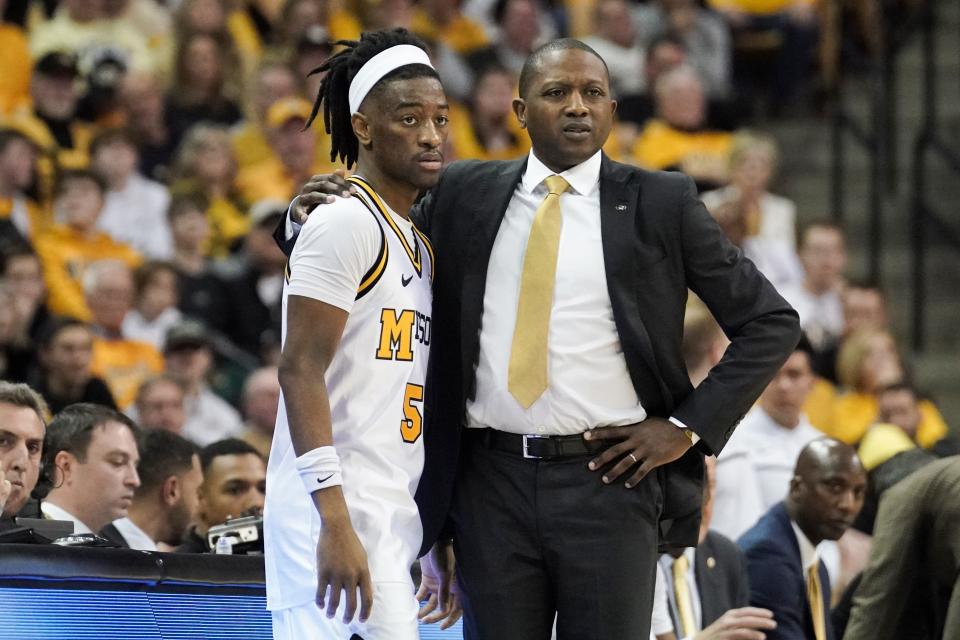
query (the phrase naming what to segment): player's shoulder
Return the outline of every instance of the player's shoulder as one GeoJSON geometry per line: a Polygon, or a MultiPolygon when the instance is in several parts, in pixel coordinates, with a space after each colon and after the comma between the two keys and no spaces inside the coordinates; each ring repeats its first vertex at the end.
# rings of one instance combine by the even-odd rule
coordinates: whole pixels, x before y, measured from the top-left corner
{"type": "Polygon", "coordinates": [[[376,218],[376,212],[361,200],[359,196],[354,196],[349,198],[342,198],[338,197],[331,203],[318,204],[311,212],[301,231],[301,236],[308,237],[323,235],[350,236],[354,234],[369,235],[379,237],[381,228],[376,218]]]}

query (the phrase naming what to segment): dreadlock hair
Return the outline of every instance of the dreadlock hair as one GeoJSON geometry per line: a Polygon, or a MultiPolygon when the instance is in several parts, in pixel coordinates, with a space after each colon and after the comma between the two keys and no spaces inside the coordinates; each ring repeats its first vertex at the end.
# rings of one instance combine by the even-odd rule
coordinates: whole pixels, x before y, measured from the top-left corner
{"type": "MultiPolygon", "coordinates": [[[[427,50],[425,43],[405,29],[398,28],[391,30],[364,32],[359,41],[341,40],[334,44],[345,48],[329,58],[319,67],[311,71],[310,75],[327,72],[321,82],[307,127],[314,121],[322,105],[325,129],[331,136],[331,161],[336,162],[338,158],[350,167],[356,163],[359,151],[359,142],[353,131],[348,97],[350,84],[363,65],[376,55],[389,48],[400,45],[412,45],[427,50]]],[[[423,64],[412,64],[398,68],[381,78],[368,94],[367,98],[377,92],[387,81],[412,79],[422,77],[439,78],[435,70],[423,64]]]]}

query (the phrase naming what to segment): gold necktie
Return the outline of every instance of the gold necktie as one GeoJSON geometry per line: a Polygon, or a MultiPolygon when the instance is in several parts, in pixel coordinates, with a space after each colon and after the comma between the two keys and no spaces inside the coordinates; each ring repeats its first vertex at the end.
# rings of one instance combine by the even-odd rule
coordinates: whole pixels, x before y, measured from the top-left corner
{"type": "Polygon", "coordinates": [[[556,268],[562,222],[559,196],[569,188],[567,181],[558,175],[551,175],[544,180],[548,190],[548,194],[536,211],[528,239],[521,278],[516,321],[508,369],[508,390],[524,408],[529,408],[542,394],[548,386],[547,344],[556,273],[556,268]]]}
{"type": "Polygon", "coordinates": [[[684,554],[674,560],[672,569],[674,581],[674,590],[681,627],[681,636],[686,637],[693,637],[698,630],[696,626],[691,595],[687,579],[687,575],[689,568],[689,562],[684,554]]]}
{"type": "Polygon", "coordinates": [[[810,606],[815,637],[815,640],[826,640],[827,636],[826,633],[825,618],[821,585],[818,572],[818,562],[808,569],[807,574],[807,594],[810,606]]]}

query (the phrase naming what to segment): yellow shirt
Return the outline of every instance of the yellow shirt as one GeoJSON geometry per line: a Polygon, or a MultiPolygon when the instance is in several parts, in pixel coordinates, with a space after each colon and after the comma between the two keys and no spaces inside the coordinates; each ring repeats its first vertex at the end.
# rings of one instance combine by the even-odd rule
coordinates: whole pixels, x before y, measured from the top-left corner
{"type": "Polygon", "coordinates": [[[331,14],[328,20],[327,28],[331,41],[346,40],[359,40],[362,29],[360,22],[350,13],[342,9],[335,9],[331,14]]]}
{"type": "Polygon", "coordinates": [[[113,340],[98,337],[94,342],[91,369],[93,374],[102,378],[107,384],[118,406],[122,409],[129,407],[134,401],[139,387],[148,378],[164,371],[163,357],[157,349],[148,343],[122,339],[113,340]]]}
{"type": "Polygon", "coordinates": [[[22,30],[14,25],[0,22],[0,50],[3,54],[0,58],[0,116],[11,114],[17,109],[28,105],[30,101],[30,85],[32,68],[28,42],[22,30]]]}
{"type": "Polygon", "coordinates": [[[141,256],[129,246],[115,242],[108,234],[96,232],[90,236],[82,236],[67,226],[57,224],[35,238],[35,247],[43,265],[44,277],[49,294],[48,305],[53,313],[77,318],[86,321],[90,321],[90,313],[85,301],[81,284],[85,269],[95,261],[112,259],[121,260],[134,269],[142,262],[141,256]]]}
{"type": "MultiPolygon", "coordinates": [[[[234,129],[231,137],[234,154],[238,166],[241,170],[272,158],[276,157],[267,140],[261,124],[251,120],[247,120],[234,129]]],[[[315,161],[318,166],[330,163],[329,158],[330,146],[329,137],[321,122],[313,125],[317,138],[315,161]]]]}
{"type": "Polygon", "coordinates": [[[260,57],[263,46],[260,36],[249,14],[245,10],[237,9],[229,13],[227,20],[227,29],[235,45],[243,66],[243,77],[241,82],[255,69],[260,57]]]}
{"type": "MultiPolygon", "coordinates": [[[[854,392],[848,392],[839,396],[834,405],[832,421],[823,431],[828,435],[850,444],[858,443],[872,424],[876,421],[878,412],[878,401],[874,395],[854,392]]],[[[943,417],[932,403],[923,399],[919,404],[921,419],[916,438],[917,443],[924,448],[928,448],[947,435],[948,429],[943,417]]]]}
{"type": "Polygon", "coordinates": [[[825,434],[832,423],[834,406],[837,396],[837,388],[826,379],[817,377],[803,407],[803,411],[812,425],[825,434]]]}
{"type": "MultiPolygon", "coordinates": [[[[241,196],[248,202],[255,203],[264,199],[274,199],[288,202],[299,192],[303,185],[303,180],[298,180],[287,174],[286,169],[277,157],[272,155],[268,159],[240,171],[236,181],[236,187],[241,196]]],[[[312,174],[332,172],[337,166],[330,163],[319,163],[315,161],[311,170],[312,174]]]]}
{"type": "Polygon", "coordinates": [[[219,197],[212,200],[206,213],[211,229],[211,234],[206,253],[208,257],[219,258],[226,257],[230,252],[230,248],[241,238],[249,232],[250,224],[246,209],[239,207],[235,200],[219,197]]]}
{"type": "Polygon", "coordinates": [[[813,5],[816,4],[816,0],[708,0],[707,5],[714,10],[734,10],[753,15],[769,15],[783,12],[795,4],[813,5]]]}
{"type": "MultiPolygon", "coordinates": [[[[27,218],[29,225],[27,236],[28,239],[32,238],[46,229],[50,226],[50,217],[47,212],[32,200],[22,199],[20,202],[26,209],[27,218]]],[[[9,219],[14,212],[14,208],[18,203],[12,198],[8,198],[0,197],[0,219],[9,219]]]]}
{"type": "Polygon", "coordinates": [[[513,138],[513,143],[502,149],[495,151],[489,151],[483,147],[474,130],[469,111],[464,107],[457,105],[451,105],[450,114],[450,139],[456,159],[505,160],[510,160],[518,158],[528,153],[530,146],[529,136],[519,125],[515,117],[511,116],[507,118],[508,130],[513,138]]]}
{"type": "Polygon", "coordinates": [[[688,132],[676,129],[659,119],[650,121],[640,134],[634,147],[634,158],[637,163],[646,168],[660,170],[677,165],[695,155],[703,155],[725,160],[729,155],[732,142],[732,134],[724,131],[708,131],[688,132]]]}
{"type": "Polygon", "coordinates": [[[444,26],[439,25],[422,9],[418,9],[414,14],[411,23],[411,30],[418,35],[427,39],[441,42],[458,54],[464,55],[489,44],[489,40],[483,28],[480,24],[461,14],[444,26]]]}

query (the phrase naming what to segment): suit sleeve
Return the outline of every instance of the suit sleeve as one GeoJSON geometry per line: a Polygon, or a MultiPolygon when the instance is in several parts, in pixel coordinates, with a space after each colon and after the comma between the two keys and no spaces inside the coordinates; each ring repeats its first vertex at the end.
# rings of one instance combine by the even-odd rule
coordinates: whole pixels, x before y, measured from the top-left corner
{"type": "Polygon", "coordinates": [[[765,631],[767,640],[807,640],[805,629],[805,620],[804,593],[798,586],[794,575],[786,561],[779,555],[763,547],[758,547],[746,552],[747,565],[750,588],[750,605],[771,610],[777,625],[776,629],[765,631]]]}
{"type": "Polygon", "coordinates": [[[799,340],[800,328],[797,314],[742,252],[728,241],[697,196],[693,181],[688,178],[682,195],[680,231],[685,277],[688,286],[704,301],[731,342],[719,364],[713,368],[708,376],[671,414],[699,434],[711,453],[719,454],[737,424],[784,362],[799,340]]]}

